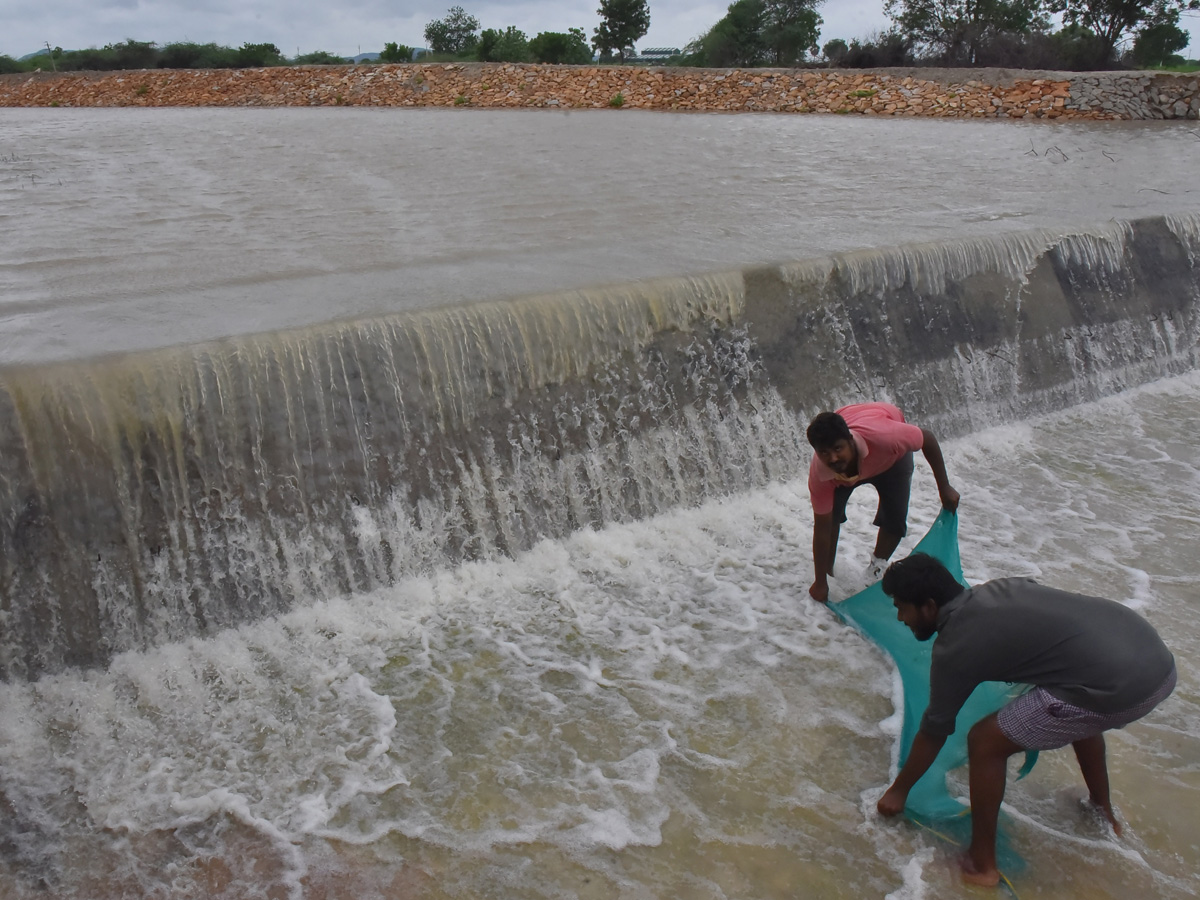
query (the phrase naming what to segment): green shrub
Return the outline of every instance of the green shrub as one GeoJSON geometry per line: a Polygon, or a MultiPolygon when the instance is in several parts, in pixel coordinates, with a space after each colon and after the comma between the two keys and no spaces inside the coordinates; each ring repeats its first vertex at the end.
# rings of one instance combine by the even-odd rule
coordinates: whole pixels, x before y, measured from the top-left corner
{"type": "Polygon", "coordinates": [[[395,42],[385,43],[383,51],[380,54],[380,61],[387,63],[403,63],[412,62],[414,55],[414,48],[396,43],[395,42]]]}
{"type": "Polygon", "coordinates": [[[343,65],[348,61],[343,57],[332,54],[322,50],[318,50],[310,53],[298,56],[292,60],[292,64],[297,65],[343,65]]]}
{"type": "Polygon", "coordinates": [[[180,42],[166,45],[160,50],[158,64],[159,68],[180,69],[205,69],[232,68],[237,66],[237,51],[231,48],[220,46],[214,43],[198,44],[191,42],[180,42]]]}
{"type": "Polygon", "coordinates": [[[506,30],[487,29],[482,32],[475,48],[476,59],[483,62],[527,62],[532,59],[527,38],[523,32],[510,25],[506,30]]]}
{"type": "Polygon", "coordinates": [[[590,64],[593,60],[592,52],[582,29],[572,28],[566,33],[542,32],[529,42],[529,50],[535,62],[547,64],[590,64]]]}
{"type": "Polygon", "coordinates": [[[245,43],[236,52],[237,66],[242,67],[262,67],[282,65],[285,61],[279,48],[272,43],[245,43]]]}

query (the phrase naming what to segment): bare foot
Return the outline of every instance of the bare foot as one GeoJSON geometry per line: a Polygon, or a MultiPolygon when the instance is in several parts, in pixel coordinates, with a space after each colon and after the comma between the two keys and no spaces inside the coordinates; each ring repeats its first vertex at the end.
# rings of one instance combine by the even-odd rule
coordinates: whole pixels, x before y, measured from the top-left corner
{"type": "Polygon", "coordinates": [[[988,870],[980,870],[966,853],[959,857],[959,863],[964,881],[971,884],[987,887],[993,887],[999,884],[1000,878],[999,870],[993,867],[988,870]]]}
{"type": "Polygon", "coordinates": [[[1110,805],[1097,803],[1092,801],[1093,804],[1103,817],[1108,821],[1116,836],[1120,837],[1122,834],[1122,827],[1110,805]]]}

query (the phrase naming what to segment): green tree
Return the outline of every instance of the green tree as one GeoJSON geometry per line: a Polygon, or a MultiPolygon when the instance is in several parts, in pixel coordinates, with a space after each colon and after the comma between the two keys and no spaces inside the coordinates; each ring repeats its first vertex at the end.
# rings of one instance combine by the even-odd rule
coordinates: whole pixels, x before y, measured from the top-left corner
{"type": "Polygon", "coordinates": [[[529,49],[535,62],[550,64],[588,64],[594,60],[583,29],[570,28],[567,33],[541,32],[529,42],[529,49]]]}
{"type": "Polygon", "coordinates": [[[846,56],[841,60],[840,65],[847,68],[868,68],[913,66],[915,62],[912,52],[912,41],[895,30],[877,34],[865,40],[852,39],[847,49],[846,56]]]}
{"type": "Polygon", "coordinates": [[[764,0],[762,19],[762,41],[776,66],[793,65],[803,60],[808,49],[816,44],[819,36],[819,28],[823,21],[814,9],[824,0],[764,0]]]}
{"type": "Polygon", "coordinates": [[[1182,11],[1200,9],[1200,0],[1049,0],[1049,11],[1062,14],[1064,21],[1082,26],[1097,36],[1106,52],[1106,63],[1114,58],[1117,45],[1130,33],[1144,27],[1162,24],[1177,24],[1182,11]]]}
{"type": "Polygon", "coordinates": [[[1131,55],[1135,63],[1142,67],[1151,67],[1167,65],[1183,58],[1176,55],[1189,45],[1190,35],[1173,22],[1162,22],[1157,24],[1146,26],[1138,32],[1133,45],[1131,55]]]}
{"type": "Polygon", "coordinates": [[[977,63],[981,50],[999,36],[1007,34],[1026,34],[1049,27],[1043,0],[886,0],[884,11],[895,23],[897,31],[916,45],[923,53],[949,65],[973,65],[977,63]]]}
{"type": "Polygon", "coordinates": [[[236,58],[237,51],[214,43],[198,44],[191,42],[176,42],[164,46],[160,52],[158,62],[159,68],[178,69],[232,68],[237,65],[236,58]]]}
{"type": "Polygon", "coordinates": [[[86,71],[98,71],[109,70],[117,68],[113,61],[111,52],[97,48],[92,47],[76,51],[71,51],[65,54],[59,65],[63,70],[76,69],[86,71]]]}
{"type": "Polygon", "coordinates": [[[623,61],[625,57],[625,51],[648,32],[650,21],[648,0],[601,0],[597,13],[601,16],[601,23],[594,31],[592,44],[600,53],[602,59],[611,59],[614,53],[623,61]]]}
{"type": "Polygon", "coordinates": [[[413,48],[393,42],[385,43],[383,51],[380,54],[380,61],[388,63],[403,63],[412,61],[414,52],[413,48]]]}
{"type": "Polygon", "coordinates": [[[763,39],[764,17],[764,0],[737,0],[728,7],[727,14],[696,42],[694,55],[697,65],[715,67],[750,67],[760,65],[767,59],[768,51],[763,39]]]}
{"type": "Polygon", "coordinates": [[[432,21],[425,26],[424,36],[432,51],[436,53],[462,54],[473,51],[479,40],[480,23],[476,18],[466,13],[460,5],[449,9],[446,18],[432,21]]]}
{"type": "Polygon", "coordinates": [[[833,39],[825,43],[822,48],[822,54],[831,65],[837,66],[844,60],[849,51],[849,47],[845,40],[839,38],[833,39]]]}
{"type": "Polygon", "coordinates": [[[236,52],[236,64],[241,67],[263,67],[281,65],[285,62],[282,53],[277,46],[272,43],[245,43],[236,52]]]}
{"type": "Polygon", "coordinates": [[[476,57],[482,62],[527,62],[532,58],[527,37],[523,32],[513,26],[509,26],[504,32],[494,29],[483,30],[475,49],[476,57]]]}
{"type": "Polygon", "coordinates": [[[1069,23],[1061,29],[1048,36],[1048,42],[1055,55],[1055,67],[1071,71],[1091,71],[1105,68],[1109,63],[1110,50],[1098,36],[1088,29],[1076,23],[1069,23]]]}
{"type": "Polygon", "coordinates": [[[157,67],[158,51],[154,42],[141,42],[128,39],[122,43],[106,45],[105,50],[111,51],[114,65],[118,69],[140,69],[157,67]]]}
{"type": "Polygon", "coordinates": [[[154,68],[158,66],[159,53],[153,42],[128,41],[107,45],[103,48],[89,48],[84,50],[55,53],[57,68],[64,71],[77,70],[112,70],[154,68]]]}

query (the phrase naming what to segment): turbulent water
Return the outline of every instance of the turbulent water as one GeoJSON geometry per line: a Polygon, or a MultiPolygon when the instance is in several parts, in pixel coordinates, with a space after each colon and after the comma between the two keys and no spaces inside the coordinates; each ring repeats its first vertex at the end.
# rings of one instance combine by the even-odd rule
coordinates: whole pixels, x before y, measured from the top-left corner
{"type": "MultiPolygon", "coordinates": [[[[894,765],[896,679],[883,656],[805,595],[812,577],[803,412],[860,397],[891,399],[937,423],[962,501],[960,535],[968,580],[1020,574],[1133,604],[1161,630],[1179,660],[1180,687],[1161,709],[1109,740],[1120,840],[1088,811],[1070,753],[1047,753],[1030,779],[1010,786],[1007,829],[1028,867],[1011,875],[1019,897],[1191,897],[1200,863],[1200,611],[1197,290],[1200,232],[1191,185],[1200,144],[1186,128],[851,120],[834,118],[345,111],[0,111],[0,668],[0,897],[24,900],[139,898],[691,898],[876,897],[934,900],[962,895],[950,849],[938,835],[873,814],[894,765]],[[1177,372],[1187,373],[1089,404],[1085,400],[1177,372]]],[[[835,596],[855,591],[873,538],[868,499],[857,495],[843,537],[835,596]]],[[[919,463],[909,547],[937,513],[932,478],[919,463]]]]}
{"type": "MultiPolygon", "coordinates": [[[[788,481],[688,510],[540,544],[512,561],[473,564],[364,595],[335,599],[210,639],[119,657],[107,670],[0,688],[0,789],[6,808],[0,890],[7,897],[559,897],[958,897],[961,891],[945,844],[911,825],[880,821],[872,811],[892,763],[894,675],[882,655],[804,595],[811,576],[807,495],[803,481],[788,481]]],[[[1200,568],[1194,541],[1200,492],[1198,377],[1186,376],[1101,402],[950,443],[948,468],[964,496],[960,532],[968,580],[1027,573],[1056,586],[1118,598],[1143,612],[1165,636],[1180,664],[1180,687],[1158,712],[1109,739],[1114,798],[1127,834],[1116,840],[1083,805],[1083,787],[1068,751],[1048,752],[1030,779],[1009,787],[1009,832],[1029,868],[1013,881],[1019,897],[1191,898],[1200,862],[1195,811],[1200,800],[1200,568]]],[[[869,503],[852,506],[837,589],[850,592],[871,545],[869,503]]],[[[932,478],[919,466],[911,544],[937,512],[932,478]]]]}

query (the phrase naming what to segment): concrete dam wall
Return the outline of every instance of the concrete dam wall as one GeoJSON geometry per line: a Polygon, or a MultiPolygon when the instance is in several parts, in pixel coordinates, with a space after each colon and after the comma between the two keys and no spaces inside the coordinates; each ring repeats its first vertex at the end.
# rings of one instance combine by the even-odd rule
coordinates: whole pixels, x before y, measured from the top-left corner
{"type": "Polygon", "coordinates": [[[1200,215],[1112,222],[1086,230],[1018,232],[994,238],[864,251],[734,271],[434,310],[67,363],[0,369],[0,673],[8,679],[103,663],[119,652],[211,632],[321,598],[362,591],[445,566],[521,552],[542,539],[627,520],[803,474],[810,454],[802,433],[810,414],[860,399],[889,399],[946,437],[1062,408],[1195,368],[1200,360],[1200,215]]]}

